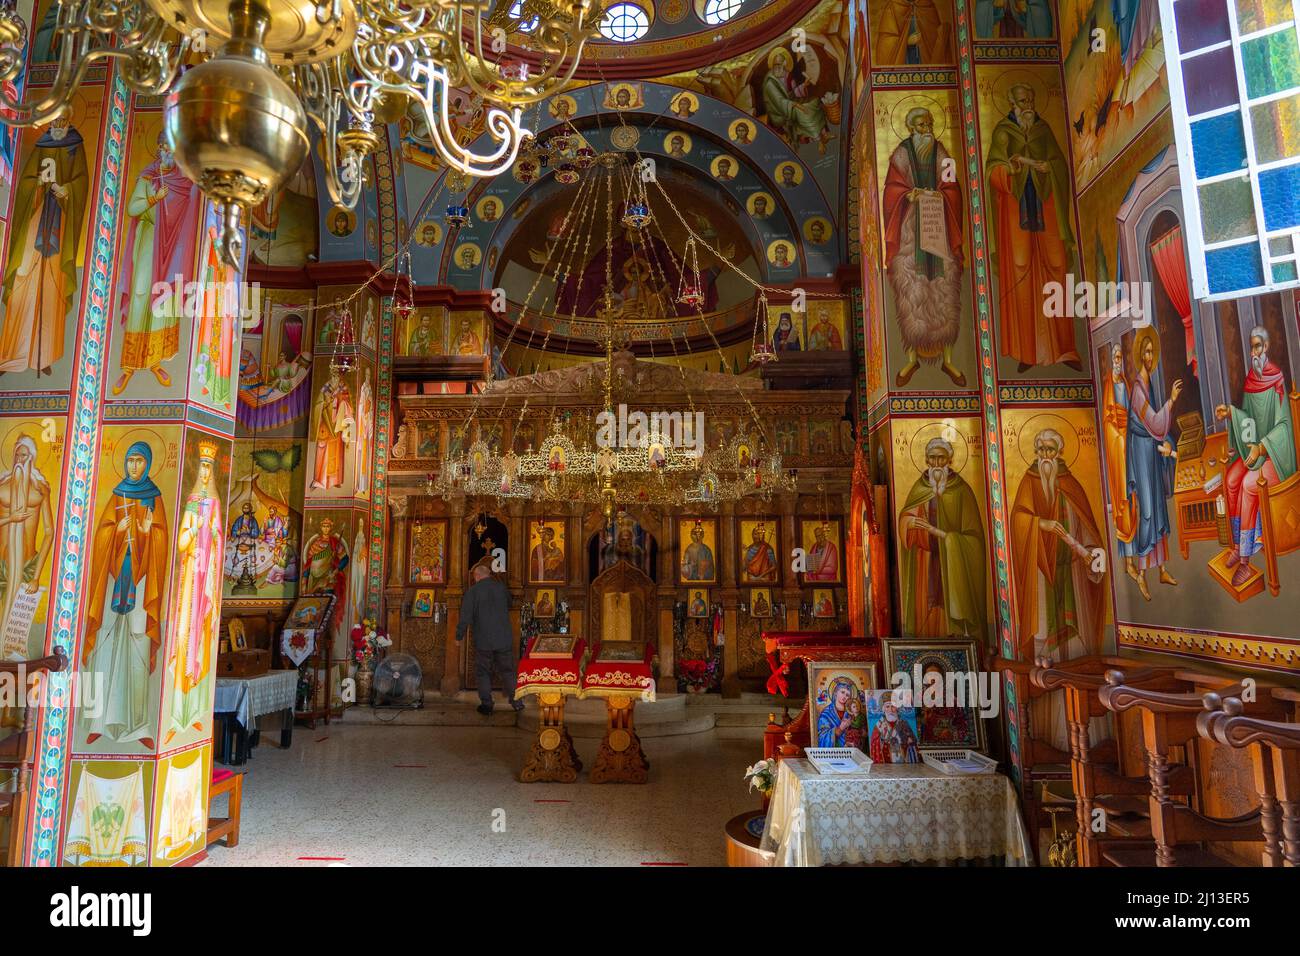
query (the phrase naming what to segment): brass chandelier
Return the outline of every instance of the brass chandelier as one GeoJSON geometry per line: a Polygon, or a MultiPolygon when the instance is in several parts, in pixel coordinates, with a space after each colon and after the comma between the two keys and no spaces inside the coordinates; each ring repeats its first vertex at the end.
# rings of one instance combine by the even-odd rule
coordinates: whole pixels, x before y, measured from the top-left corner
{"type": "MultiPolygon", "coordinates": [[[[797,471],[784,468],[780,454],[768,441],[758,412],[746,398],[750,419],[731,439],[707,448],[704,434],[694,434],[693,449],[680,449],[671,437],[652,428],[644,434],[587,442],[582,426],[568,415],[555,415],[537,449],[499,451],[481,438],[468,442],[470,427],[494,392],[490,388],[482,392],[455,445],[427,480],[426,493],[450,500],[453,496],[599,503],[610,520],[621,506],[629,504],[696,505],[715,510],[720,503],[754,496],[764,501],[798,488],[797,471]]],[[[634,258],[647,263],[661,286],[669,283],[664,263],[649,249],[648,232],[655,219],[643,180],[629,172],[622,156],[610,152],[573,165],[587,175],[565,217],[565,247],[550,249],[538,275],[538,283],[548,271],[558,289],[568,276],[581,272],[579,249],[588,250],[587,239],[601,231],[599,211],[603,204],[605,248],[612,245],[615,220],[626,230],[634,258]]],[[[614,371],[630,340],[628,309],[612,292],[612,255],[605,255],[605,286],[597,314],[604,327],[604,360],[601,419],[613,421],[616,409],[637,398],[626,382],[616,384],[614,371]]],[[[680,257],[668,250],[679,276],[678,301],[700,311],[703,301],[693,238],[680,257]]],[[[691,420],[696,422],[696,403],[682,374],[691,420]]],[[[564,148],[585,148],[576,133],[565,137],[564,148]]],[[[523,306],[526,311],[537,288],[536,282],[523,306]]]]}
{"type": "MultiPolygon", "coordinates": [[[[563,0],[553,3],[513,0],[75,0],[57,0],[58,57],[53,85],[16,99],[0,89],[6,124],[27,127],[45,125],[68,109],[75,91],[93,65],[116,60],[124,83],[137,95],[166,95],[164,131],[179,168],[223,211],[223,230],[218,250],[228,265],[240,264],[243,213],[277,191],[300,167],[310,146],[309,123],[320,133],[328,193],[335,204],[354,209],[362,190],[362,161],[381,145],[381,124],[398,120],[415,104],[422,112],[436,153],[450,167],[473,177],[492,177],[510,168],[529,131],[522,126],[522,108],[540,101],[574,77],[584,45],[597,34],[604,11],[602,0],[563,0]],[[457,142],[448,105],[453,89],[468,89],[485,101],[489,150],[477,154],[457,142]]],[[[10,0],[0,0],[0,80],[13,80],[24,69],[26,28],[10,0]]]]}

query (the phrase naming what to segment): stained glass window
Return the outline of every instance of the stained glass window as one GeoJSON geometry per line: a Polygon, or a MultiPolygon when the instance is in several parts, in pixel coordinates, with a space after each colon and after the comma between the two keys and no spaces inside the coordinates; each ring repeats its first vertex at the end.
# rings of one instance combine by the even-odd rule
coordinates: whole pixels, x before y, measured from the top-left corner
{"type": "Polygon", "coordinates": [[[1193,291],[1198,299],[1221,299],[1300,285],[1300,0],[1160,0],[1185,211],[1193,291]]]}

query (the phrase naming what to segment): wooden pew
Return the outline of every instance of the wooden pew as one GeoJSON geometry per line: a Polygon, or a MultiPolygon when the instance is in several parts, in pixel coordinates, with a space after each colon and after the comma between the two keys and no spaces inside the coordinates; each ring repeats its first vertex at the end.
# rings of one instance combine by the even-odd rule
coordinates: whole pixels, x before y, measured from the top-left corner
{"type": "MultiPolygon", "coordinates": [[[[23,722],[20,730],[0,741],[0,765],[16,766],[17,771],[14,791],[0,794],[0,817],[9,821],[8,844],[0,858],[5,866],[14,867],[22,865],[23,832],[31,783],[32,769],[35,763],[37,737],[34,727],[38,708],[28,706],[23,708],[23,722]]],[[[26,661],[0,661],[0,672],[30,678],[34,674],[63,671],[69,664],[62,648],[55,648],[54,653],[44,658],[26,661]]],[[[26,686],[19,691],[26,694],[26,686]]]]}
{"type": "MultiPolygon", "coordinates": [[[[1071,785],[1074,793],[1077,828],[1077,858],[1079,867],[1106,866],[1105,852],[1113,844],[1150,845],[1152,840],[1148,803],[1150,785],[1146,773],[1128,772],[1125,763],[1126,745],[1122,721],[1114,719],[1112,736],[1093,743],[1089,736],[1090,720],[1108,715],[1097,694],[1106,684],[1106,673],[1119,665],[1131,665],[1134,661],[1115,657],[1089,656],[1057,664],[1036,664],[1030,669],[1029,682],[1042,693],[1063,691],[1071,751],[1069,757],[1071,785]],[[1104,829],[1093,829],[1097,810],[1103,813],[1104,829]]],[[[1129,679],[1135,685],[1169,691],[1184,689],[1169,669],[1144,668],[1132,673],[1129,679]]],[[[1173,794],[1189,796],[1195,787],[1191,769],[1183,767],[1172,773],[1167,784],[1173,794]]]]}
{"type": "MultiPolygon", "coordinates": [[[[1196,718],[1197,731],[1204,738],[1235,748],[1248,748],[1251,752],[1256,787],[1261,801],[1261,820],[1264,843],[1262,862],[1265,867],[1300,867],[1300,724],[1263,719],[1245,715],[1246,707],[1239,698],[1211,691],[1203,696],[1204,709],[1196,718]]],[[[1295,699],[1291,694],[1275,694],[1274,698],[1283,702],[1295,699]]]]}
{"type": "MultiPolygon", "coordinates": [[[[1244,692],[1244,686],[1225,677],[1178,670],[1170,674],[1178,686],[1170,690],[1165,682],[1140,686],[1116,668],[1106,674],[1106,683],[1097,694],[1102,705],[1117,715],[1136,708],[1141,714],[1149,777],[1149,813],[1154,849],[1108,847],[1104,852],[1105,861],[1117,866],[1220,866],[1232,864],[1199,844],[1264,841],[1265,826],[1260,807],[1232,819],[1206,816],[1204,794],[1194,786],[1185,804],[1174,799],[1181,795],[1172,784],[1179,772],[1189,772],[1194,785],[1197,779],[1195,739],[1198,735],[1197,720],[1204,707],[1203,697],[1209,691],[1230,696],[1244,692]],[[1171,763],[1171,750],[1183,748],[1184,763],[1171,763]]],[[[1261,688],[1257,688],[1262,696],[1258,710],[1270,716],[1281,714],[1282,707],[1261,688]]]]}

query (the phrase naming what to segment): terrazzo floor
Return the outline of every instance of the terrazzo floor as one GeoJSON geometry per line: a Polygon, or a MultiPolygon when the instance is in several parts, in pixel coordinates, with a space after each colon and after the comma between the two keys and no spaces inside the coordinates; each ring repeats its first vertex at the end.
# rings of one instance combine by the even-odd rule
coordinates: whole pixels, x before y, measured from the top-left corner
{"type": "MultiPolygon", "coordinates": [[[[725,865],[723,826],[732,816],[758,806],[757,794],[745,791],[744,768],[761,756],[761,741],[719,737],[715,731],[643,741],[651,767],[646,785],[592,785],[588,777],[598,740],[575,741],[584,769],[575,784],[522,784],[515,778],[533,738],[514,726],[450,727],[352,725],[337,723],[297,728],[289,751],[265,744],[255,749],[245,771],[241,832],[238,847],[211,846],[205,866],[517,865],[560,866],[725,865]]],[[[224,797],[213,812],[224,813],[224,797]]]]}

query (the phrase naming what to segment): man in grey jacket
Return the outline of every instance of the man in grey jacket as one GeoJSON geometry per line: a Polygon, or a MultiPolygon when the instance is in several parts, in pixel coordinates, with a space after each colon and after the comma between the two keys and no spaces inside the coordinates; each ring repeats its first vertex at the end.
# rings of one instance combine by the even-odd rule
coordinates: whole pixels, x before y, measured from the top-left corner
{"type": "Polygon", "coordinates": [[[501,679],[506,697],[515,711],[522,711],[525,705],[514,699],[516,668],[513,658],[514,635],[510,619],[511,596],[507,587],[492,575],[486,562],[473,567],[472,575],[474,582],[463,596],[456,636],[457,643],[462,645],[467,630],[473,630],[475,646],[475,671],[480,701],[477,711],[487,717],[493,711],[492,688],[493,670],[501,679]]]}

